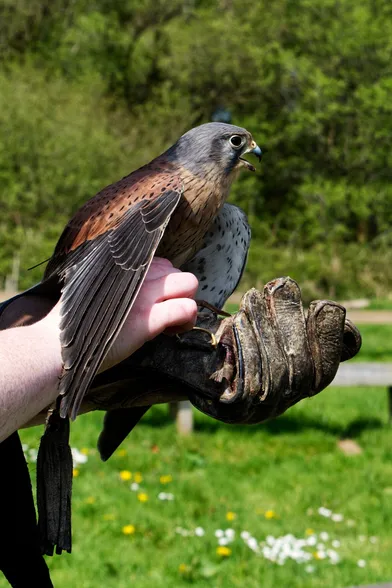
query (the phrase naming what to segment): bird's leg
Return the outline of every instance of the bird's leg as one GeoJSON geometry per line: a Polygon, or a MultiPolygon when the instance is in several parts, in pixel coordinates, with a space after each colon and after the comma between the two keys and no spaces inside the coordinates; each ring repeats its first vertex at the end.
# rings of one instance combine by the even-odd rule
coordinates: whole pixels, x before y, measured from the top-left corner
{"type": "Polygon", "coordinates": [[[211,311],[215,314],[219,316],[231,317],[230,316],[232,315],[222,309],[219,309],[215,306],[204,300],[202,300],[196,299],[196,303],[198,307],[206,308],[207,309],[211,311]]]}

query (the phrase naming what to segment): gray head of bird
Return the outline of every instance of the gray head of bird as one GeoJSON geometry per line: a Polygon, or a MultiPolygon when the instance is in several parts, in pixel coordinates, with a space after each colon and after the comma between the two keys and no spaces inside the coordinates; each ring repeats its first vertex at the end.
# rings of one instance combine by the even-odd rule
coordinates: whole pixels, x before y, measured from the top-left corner
{"type": "Polygon", "coordinates": [[[209,174],[213,170],[227,177],[244,168],[255,172],[255,167],[242,156],[249,154],[254,154],[261,161],[262,151],[253,139],[251,134],[246,129],[225,123],[214,122],[201,125],[190,130],[179,138],[177,142],[166,152],[165,156],[179,164],[196,175],[202,175],[209,174]]]}

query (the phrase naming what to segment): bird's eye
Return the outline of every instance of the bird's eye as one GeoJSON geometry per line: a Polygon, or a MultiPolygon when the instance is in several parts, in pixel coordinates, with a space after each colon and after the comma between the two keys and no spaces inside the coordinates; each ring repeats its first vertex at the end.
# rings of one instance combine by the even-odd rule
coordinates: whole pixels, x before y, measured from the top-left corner
{"type": "Polygon", "coordinates": [[[241,136],[237,135],[232,135],[229,140],[232,147],[236,149],[240,148],[241,147],[243,143],[243,139],[241,136]]]}

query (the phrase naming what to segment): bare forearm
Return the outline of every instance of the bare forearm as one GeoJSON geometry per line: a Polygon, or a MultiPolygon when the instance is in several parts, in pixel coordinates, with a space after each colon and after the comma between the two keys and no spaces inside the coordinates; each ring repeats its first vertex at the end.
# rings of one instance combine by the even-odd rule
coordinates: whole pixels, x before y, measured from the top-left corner
{"type": "Polygon", "coordinates": [[[60,345],[58,333],[53,323],[45,320],[30,326],[14,328],[0,332],[0,442],[16,430],[21,427],[54,401],[57,395],[57,386],[62,367],[60,345]]]}

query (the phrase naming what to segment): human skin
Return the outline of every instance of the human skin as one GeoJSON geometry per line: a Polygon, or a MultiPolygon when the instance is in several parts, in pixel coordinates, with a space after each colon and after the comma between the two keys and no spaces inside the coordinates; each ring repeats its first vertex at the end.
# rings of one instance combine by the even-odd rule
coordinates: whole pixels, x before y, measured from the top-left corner
{"type": "MultiPolygon", "coordinates": [[[[0,331],[0,442],[30,421],[43,409],[54,402],[58,394],[57,389],[62,367],[59,324],[60,320],[59,303],[46,317],[34,324],[0,331]]],[[[99,370],[104,371],[128,357],[144,344],[164,331],[172,333],[184,332],[192,328],[195,323],[197,315],[197,306],[194,300],[198,285],[197,279],[193,274],[181,271],[173,267],[169,261],[159,258],[154,258],[142,288],[119,334],[99,370]]]]}

